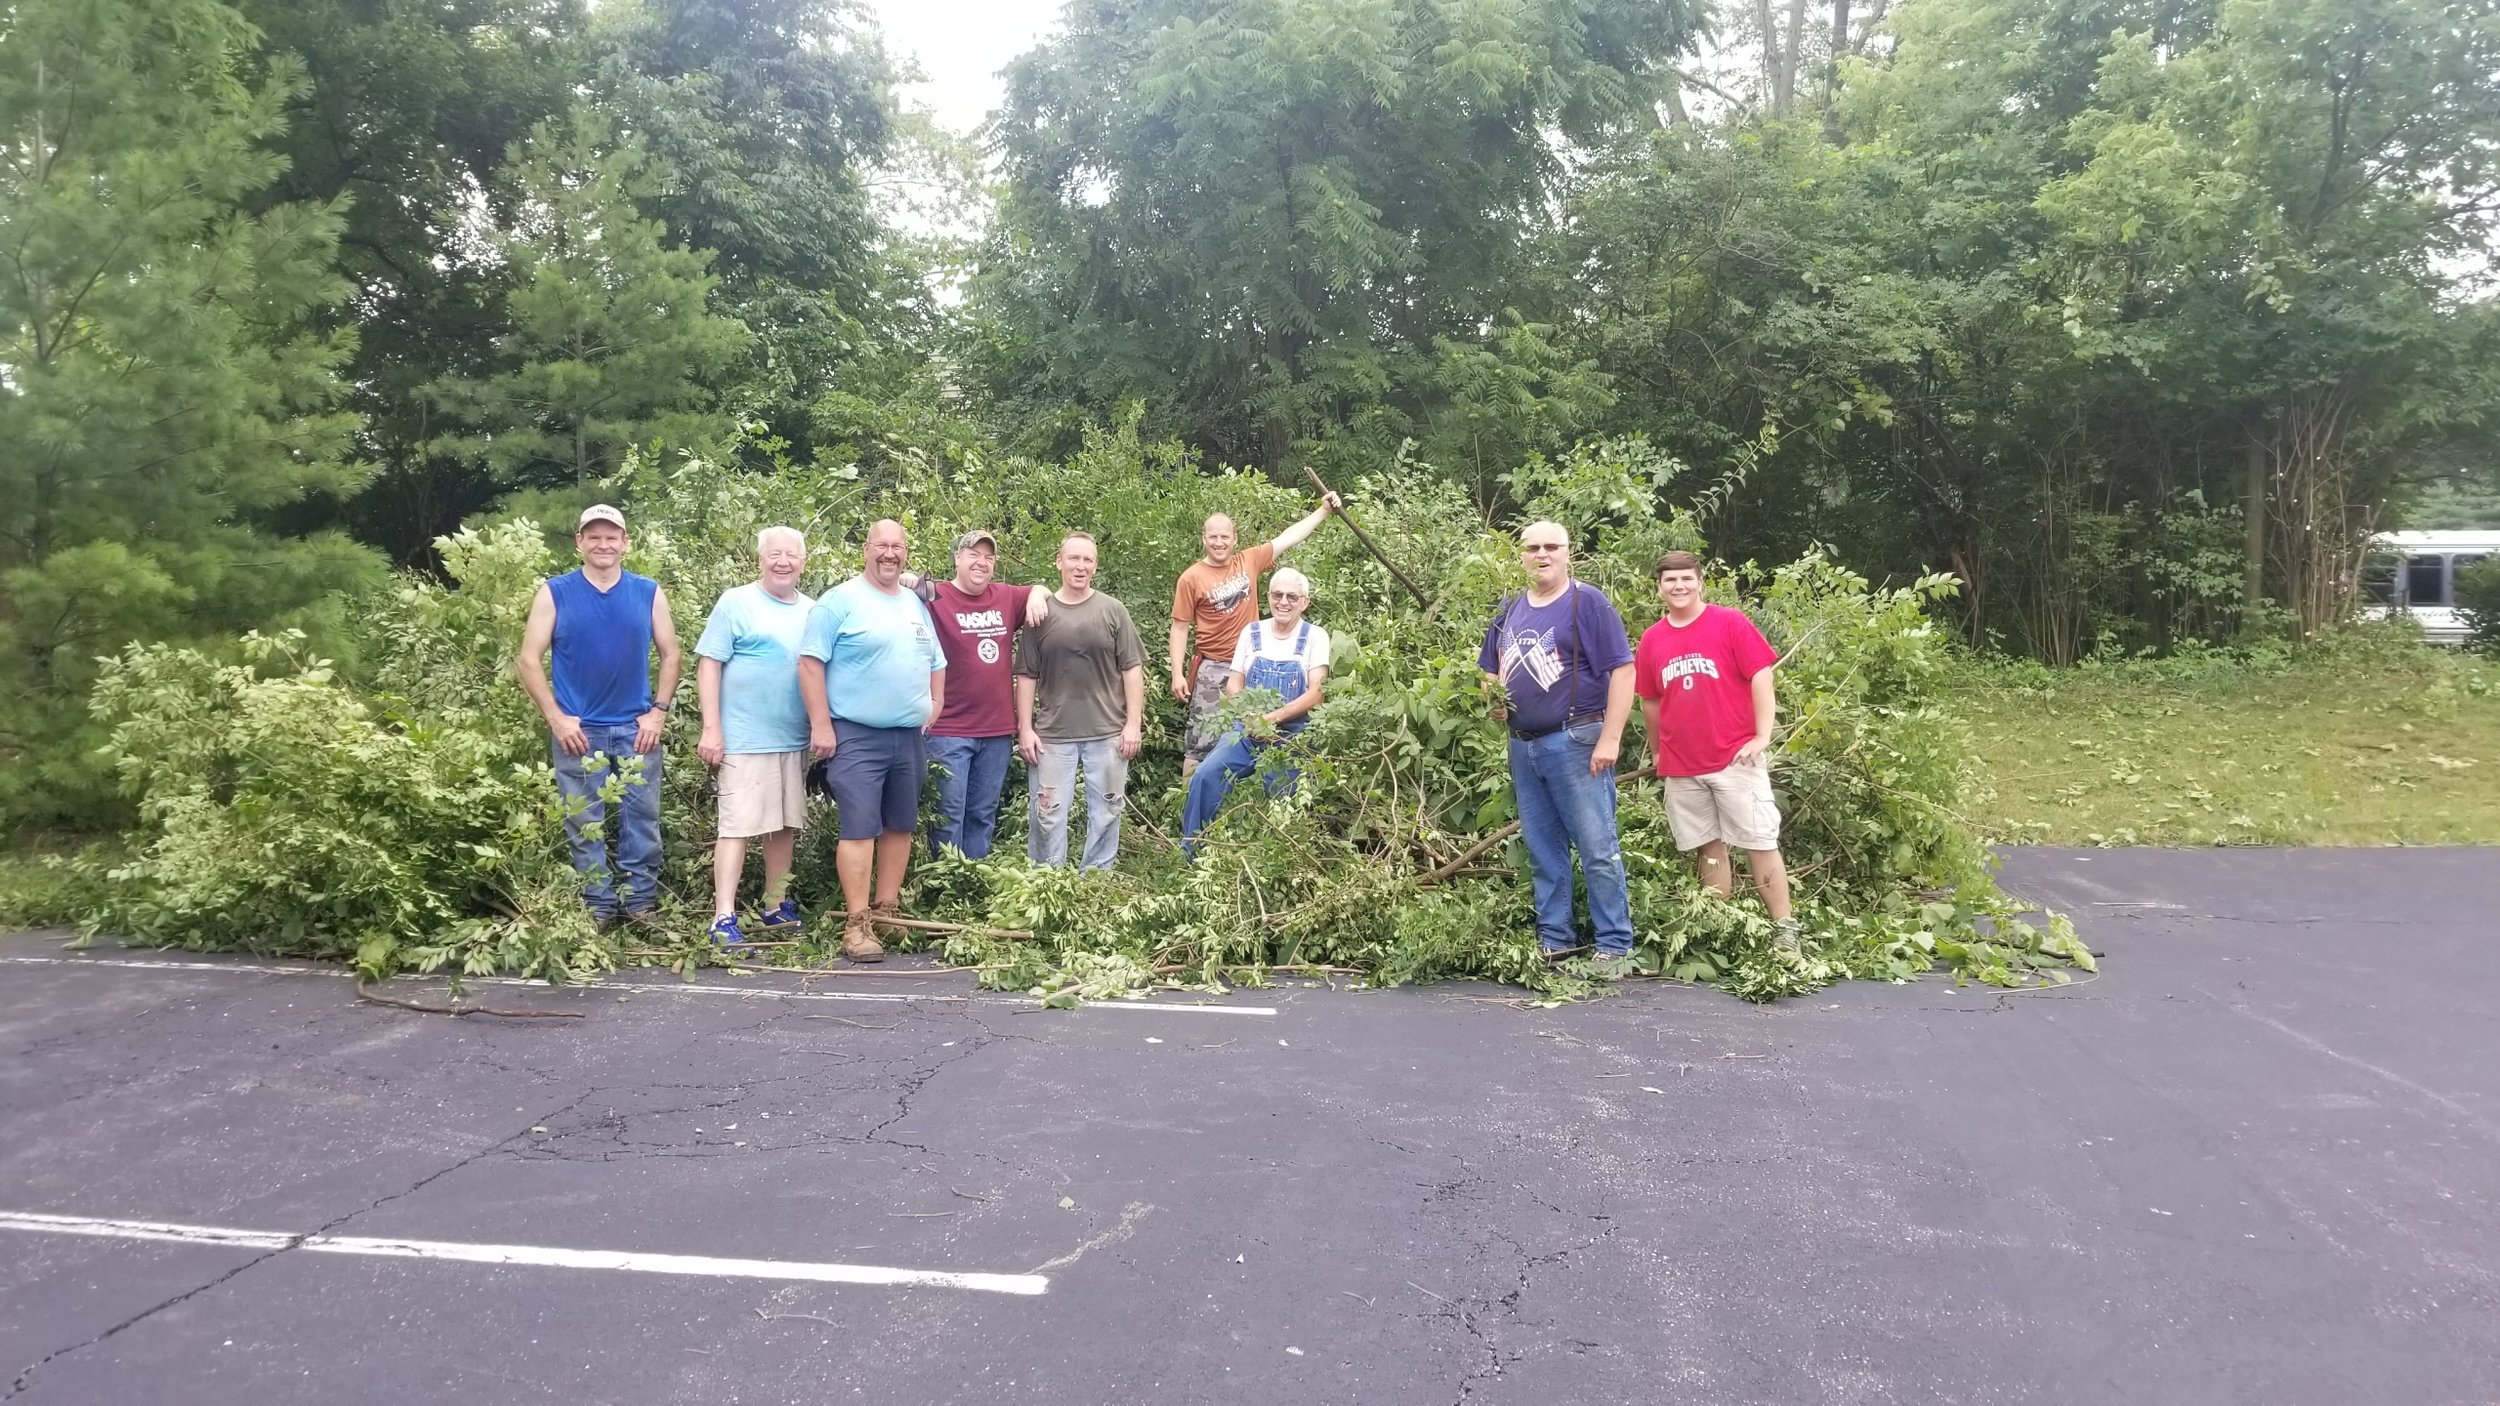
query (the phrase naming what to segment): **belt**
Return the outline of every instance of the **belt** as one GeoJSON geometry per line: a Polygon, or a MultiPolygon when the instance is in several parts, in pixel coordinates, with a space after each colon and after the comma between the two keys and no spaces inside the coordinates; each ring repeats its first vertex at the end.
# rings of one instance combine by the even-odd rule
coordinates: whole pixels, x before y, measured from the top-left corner
{"type": "Polygon", "coordinates": [[[1509,728],[1509,735],[1515,741],[1533,741],[1584,723],[1601,722],[1604,714],[1598,713],[1569,718],[1556,726],[1534,730],[1527,730],[1514,727],[1509,728]]]}

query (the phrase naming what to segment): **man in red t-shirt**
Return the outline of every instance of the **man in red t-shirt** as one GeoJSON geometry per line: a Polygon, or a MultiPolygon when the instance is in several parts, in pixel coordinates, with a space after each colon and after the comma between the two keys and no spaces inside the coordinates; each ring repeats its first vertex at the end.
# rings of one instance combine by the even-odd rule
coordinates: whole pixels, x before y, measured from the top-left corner
{"type": "Polygon", "coordinates": [[[1755,888],[1776,925],[1776,945],[1793,952],[1798,943],[1785,868],[1778,847],[1780,816],[1773,798],[1767,754],[1776,722],[1774,675],[1777,655],[1743,611],[1702,602],[1702,563],[1694,553],[1678,551],[1660,557],[1655,572],[1667,615],[1643,634],[1635,655],[1635,685],[1656,757],[1656,773],[1666,780],[1671,826],[1678,848],[1699,851],[1703,881],[1721,896],[1733,896],[1730,846],[1746,850],[1755,888]]]}
{"type": "Polygon", "coordinates": [[[989,856],[1015,731],[1012,669],[1014,636],[1021,627],[1046,619],[1048,591],[1040,587],[1025,588],[994,582],[998,544],[991,532],[965,532],[954,540],[955,576],[950,580],[923,579],[913,584],[929,610],[946,663],[947,683],[942,710],[929,725],[929,759],[939,767],[939,802],[930,819],[930,848],[950,847],[974,860],[989,856]]]}

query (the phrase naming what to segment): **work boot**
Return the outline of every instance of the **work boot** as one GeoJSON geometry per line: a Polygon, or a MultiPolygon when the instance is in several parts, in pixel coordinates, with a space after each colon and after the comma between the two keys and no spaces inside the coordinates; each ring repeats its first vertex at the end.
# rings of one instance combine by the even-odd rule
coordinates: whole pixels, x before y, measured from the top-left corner
{"type": "Polygon", "coordinates": [[[863,912],[846,915],[841,944],[842,956],[855,963],[873,963],[882,961],[885,951],[875,932],[873,920],[869,914],[863,912]]]}
{"type": "Polygon", "coordinates": [[[1774,949],[1782,954],[1795,955],[1800,951],[1800,925],[1795,918],[1776,920],[1772,940],[1774,949]]]}

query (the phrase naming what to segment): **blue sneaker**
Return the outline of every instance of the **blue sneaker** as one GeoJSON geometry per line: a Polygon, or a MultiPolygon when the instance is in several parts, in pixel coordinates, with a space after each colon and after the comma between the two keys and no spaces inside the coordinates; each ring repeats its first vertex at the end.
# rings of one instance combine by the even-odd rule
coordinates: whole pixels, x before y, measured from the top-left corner
{"type": "Polygon", "coordinates": [[[709,929],[709,936],[715,944],[726,947],[743,946],[745,939],[737,917],[733,914],[717,918],[709,929]]]}
{"type": "Polygon", "coordinates": [[[804,922],[802,911],[793,899],[784,898],[780,904],[759,916],[760,925],[767,930],[801,926],[804,922]]]}

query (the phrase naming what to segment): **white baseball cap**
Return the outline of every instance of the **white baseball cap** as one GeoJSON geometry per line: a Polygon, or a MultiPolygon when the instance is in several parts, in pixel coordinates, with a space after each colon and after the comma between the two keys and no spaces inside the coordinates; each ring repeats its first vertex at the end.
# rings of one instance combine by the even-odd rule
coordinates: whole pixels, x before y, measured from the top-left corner
{"type": "Polygon", "coordinates": [[[621,531],[626,530],[626,522],[620,509],[604,503],[593,505],[583,510],[577,524],[577,532],[595,522],[605,522],[615,525],[621,531]]]}

